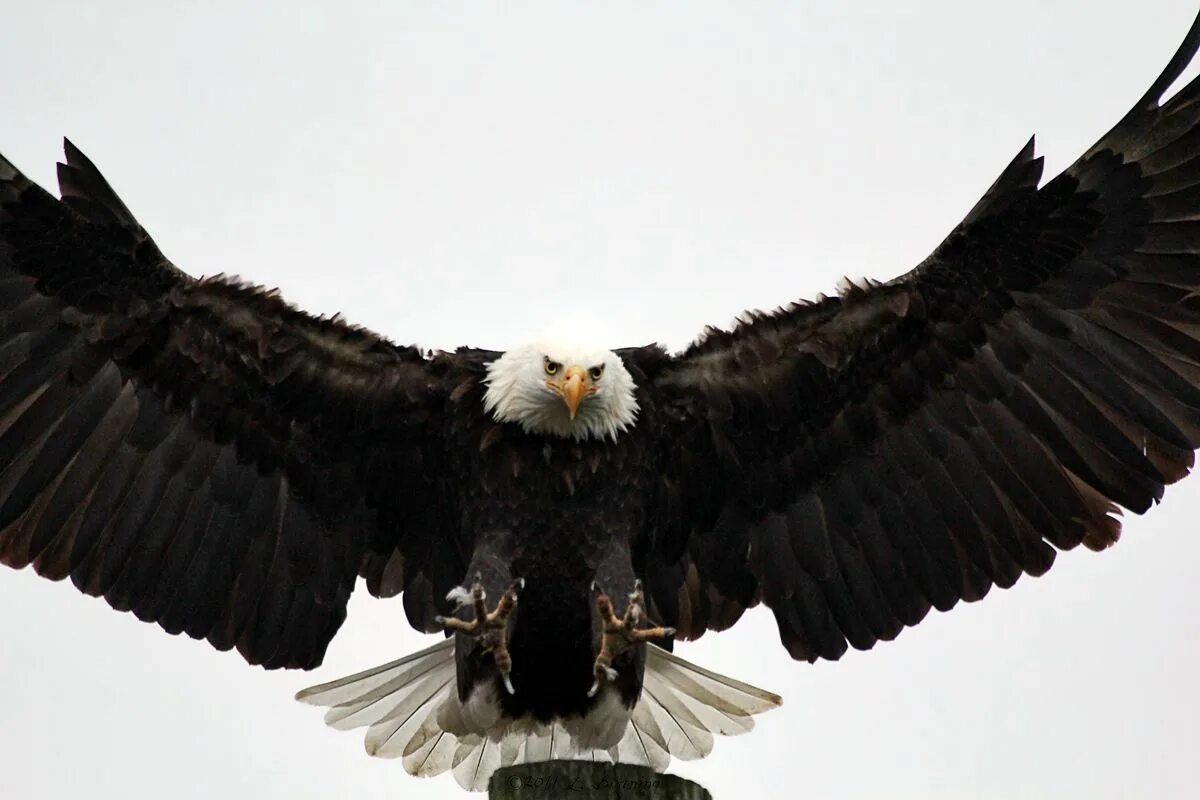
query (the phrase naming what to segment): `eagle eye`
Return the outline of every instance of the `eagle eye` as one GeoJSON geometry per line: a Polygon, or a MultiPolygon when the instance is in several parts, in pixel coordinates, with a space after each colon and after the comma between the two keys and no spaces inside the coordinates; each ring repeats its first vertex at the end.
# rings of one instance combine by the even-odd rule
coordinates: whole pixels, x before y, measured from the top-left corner
{"type": "Polygon", "coordinates": [[[590,368],[588,374],[592,381],[598,381],[603,374],[604,370],[604,365],[598,365],[590,368]]]}
{"type": "Polygon", "coordinates": [[[561,363],[553,361],[548,357],[544,357],[544,370],[547,375],[553,376],[561,369],[561,363]]]}

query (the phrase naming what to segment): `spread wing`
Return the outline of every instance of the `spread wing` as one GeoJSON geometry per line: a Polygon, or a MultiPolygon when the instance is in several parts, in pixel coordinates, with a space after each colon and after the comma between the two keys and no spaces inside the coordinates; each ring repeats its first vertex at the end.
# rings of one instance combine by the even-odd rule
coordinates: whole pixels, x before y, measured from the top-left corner
{"type": "Polygon", "coordinates": [[[415,626],[429,629],[444,574],[462,572],[437,561],[455,548],[430,546],[439,534],[428,475],[436,471],[436,416],[459,366],[453,357],[428,360],[414,347],[398,347],[361,329],[299,312],[271,293],[222,278],[194,280],[169,263],[91,163],[68,142],[59,173],[62,201],[49,196],[0,156],[0,562],[57,580],[69,577],[78,588],[173,632],[206,639],[219,649],[237,648],[248,661],[269,667],[315,667],[345,616],[346,602],[360,571],[377,595],[411,589],[405,605],[415,626]]]}
{"type": "Polygon", "coordinates": [[[784,644],[795,659],[838,658],[850,645],[863,650],[919,622],[932,606],[942,610],[1050,569],[1058,550],[1108,547],[1118,539],[1121,508],[1143,513],[1191,469],[1200,434],[1200,83],[1194,81],[1164,103],[1160,100],[1200,48],[1200,18],[1168,67],[1128,115],[1068,170],[1039,189],[1042,164],[1028,144],[972,211],[924,263],[894,282],[850,288],[839,296],[754,316],[727,333],[715,331],[658,370],[653,386],[676,410],[674,467],[663,480],[670,507],[683,509],[649,575],[659,616],[691,637],[732,624],[746,607],[761,600],[773,610],[784,644]]]}

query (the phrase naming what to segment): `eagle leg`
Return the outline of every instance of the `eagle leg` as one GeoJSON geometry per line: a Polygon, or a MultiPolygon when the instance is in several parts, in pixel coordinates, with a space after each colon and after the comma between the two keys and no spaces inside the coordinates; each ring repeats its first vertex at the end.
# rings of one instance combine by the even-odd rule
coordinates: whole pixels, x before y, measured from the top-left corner
{"type": "Polygon", "coordinates": [[[594,682],[587,695],[591,698],[598,692],[603,681],[614,681],[618,672],[611,666],[614,660],[636,644],[672,636],[677,632],[674,628],[664,627],[638,628],[638,624],[645,617],[644,594],[641,580],[637,580],[623,615],[618,618],[610,598],[595,582],[592,587],[596,594],[596,606],[602,622],[601,645],[593,666],[594,682]]]}
{"type": "Polygon", "coordinates": [[[524,586],[524,578],[514,581],[503,594],[493,610],[489,612],[486,605],[486,593],[483,586],[481,576],[477,574],[464,601],[474,606],[474,619],[467,621],[452,617],[437,617],[436,622],[448,630],[478,639],[484,653],[491,653],[496,667],[509,694],[516,694],[511,680],[512,660],[507,641],[507,620],[517,605],[518,593],[524,586]]]}

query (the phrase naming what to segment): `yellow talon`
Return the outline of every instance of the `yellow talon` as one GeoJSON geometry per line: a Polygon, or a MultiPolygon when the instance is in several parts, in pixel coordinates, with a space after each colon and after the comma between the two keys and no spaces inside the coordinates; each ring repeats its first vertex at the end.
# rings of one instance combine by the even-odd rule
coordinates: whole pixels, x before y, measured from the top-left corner
{"type": "Polygon", "coordinates": [[[491,654],[506,690],[510,694],[516,694],[510,677],[512,661],[507,642],[507,620],[517,605],[518,593],[524,586],[524,578],[513,582],[504,593],[492,611],[488,612],[486,605],[486,593],[483,587],[481,575],[477,574],[468,592],[457,589],[451,592],[449,599],[457,599],[464,604],[471,604],[474,608],[474,619],[467,621],[452,617],[437,616],[434,620],[448,630],[479,639],[483,652],[491,654]]]}
{"type": "Polygon", "coordinates": [[[596,603],[603,625],[600,649],[593,666],[594,682],[587,694],[591,698],[598,692],[603,681],[613,682],[619,673],[611,666],[613,661],[635,644],[676,635],[676,629],[669,627],[655,627],[640,629],[636,626],[645,615],[642,581],[637,580],[623,616],[617,617],[610,599],[597,584],[593,583],[593,590],[597,592],[596,603]]]}

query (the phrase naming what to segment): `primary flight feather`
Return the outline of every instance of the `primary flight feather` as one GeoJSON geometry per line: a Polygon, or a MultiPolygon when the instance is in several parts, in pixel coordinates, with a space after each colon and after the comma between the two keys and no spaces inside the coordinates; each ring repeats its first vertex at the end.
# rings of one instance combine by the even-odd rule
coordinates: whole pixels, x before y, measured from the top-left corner
{"type": "Polygon", "coordinates": [[[348,596],[361,576],[374,596],[400,596],[415,629],[452,635],[418,654],[302,692],[336,728],[365,726],[371,754],[399,757],[414,775],[452,771],[464,787],[482,789],[497,766],[546,758],[587,757],[652,764],[707,755],[714,734],[740,734],[780,698],[677,658],[670,642],[729,627],[760,601],[774,612],[782,643],[792,658],[813,661],[889,640],[927,615],[1049,569],[1059,549],[1103,549],[1118,540],[1121,508],[1143,513],[1192,467],[1200,429],[1200,82],[1162,99],[1200,49],[1200,18],[1169,65],[1133,109],[1070,168],[1044,185],[1031,141],[936,251],[902,278],[748,317],[730,332],[711,330],[684,352],[541,342],[510,350],[424,353],[338,321],[304,314],[270,292],[226,277],[194,279],[169,262],[89,160],[68,141],[56,200],[0,156],[0,560],[104,597],[111,605],[269,668],[315,668],[344,618],[348,596]]]}

